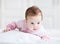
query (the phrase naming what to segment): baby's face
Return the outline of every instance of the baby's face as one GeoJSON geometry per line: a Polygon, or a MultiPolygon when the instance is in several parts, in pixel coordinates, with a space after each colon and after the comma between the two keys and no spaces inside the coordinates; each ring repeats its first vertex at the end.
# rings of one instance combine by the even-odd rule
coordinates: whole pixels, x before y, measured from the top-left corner
{"type": "Polygon", "coordinates": [[[37,30],[40,28],[42,20],[41,17],[41,15],[36,15],[38,16],[35,16],[31,17],[33,16],[28,16],[26,21],[27,25],[27,28],[32,31],[37,30]]]}

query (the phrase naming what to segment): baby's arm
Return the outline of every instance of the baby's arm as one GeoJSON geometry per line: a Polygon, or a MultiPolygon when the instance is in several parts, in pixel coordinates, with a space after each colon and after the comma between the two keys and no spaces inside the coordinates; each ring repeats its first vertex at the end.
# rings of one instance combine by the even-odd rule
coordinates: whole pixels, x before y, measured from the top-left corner
{"type": "Polygon", "coordinates": [[[6,27],[7,28],[3,30],[3,32],[7,32],[11,30],[15,30],[17,27],[16,22],[12,22],[12,23],[7,25],[6,27]]]}

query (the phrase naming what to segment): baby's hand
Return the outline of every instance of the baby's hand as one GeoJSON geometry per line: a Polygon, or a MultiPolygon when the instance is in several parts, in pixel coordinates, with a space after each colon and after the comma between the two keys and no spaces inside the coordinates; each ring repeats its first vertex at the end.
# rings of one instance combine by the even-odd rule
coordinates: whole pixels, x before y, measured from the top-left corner
{"type": "Polygon", "coordinates": [[[41,39],[45,40],[49,40],[51,38],[45,35],[44,35],[40,37],[42,38],[41,39]]]}
{"type": "Polygon", "coordinates": [[[11,30],[9,29],[4,29],[3,32],[7,32],[11,30]]]}

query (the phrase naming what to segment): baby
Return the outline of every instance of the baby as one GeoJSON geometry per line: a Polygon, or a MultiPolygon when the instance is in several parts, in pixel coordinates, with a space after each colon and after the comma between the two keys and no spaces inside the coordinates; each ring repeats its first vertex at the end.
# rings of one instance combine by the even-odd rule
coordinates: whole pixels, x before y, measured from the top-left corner
{"type": "Polygon", "coordinates": [[[3,31],[6,32],[11,30],[15,30],[16,28],[20,31],[27,33],[30,33],[38,36],[42,39],[49,39],[49,38],[42,26],[42,22],[43,18],[42,12],[38,7],[34,6],[30,7],[26,10],[25,16],[25,19],[23,20],[21,20],[17,22],[12,22],[12,23],[7,25],[6,29],[3,31]]]}

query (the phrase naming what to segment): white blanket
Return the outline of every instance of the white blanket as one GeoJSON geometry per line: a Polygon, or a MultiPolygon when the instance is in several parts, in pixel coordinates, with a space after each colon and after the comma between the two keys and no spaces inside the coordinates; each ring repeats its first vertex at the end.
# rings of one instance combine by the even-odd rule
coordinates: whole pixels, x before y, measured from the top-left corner
{"type": "Polygon", "coordinates": [[[1,31],[0,36],[0,44],[60,44],[60,40],[58,40],[52,39],[47,41],[43,40],[42,40],[37,36],[30,34],[21,32],[14,30],[16,31],[11,31],[3,33],[1,31]]]}

